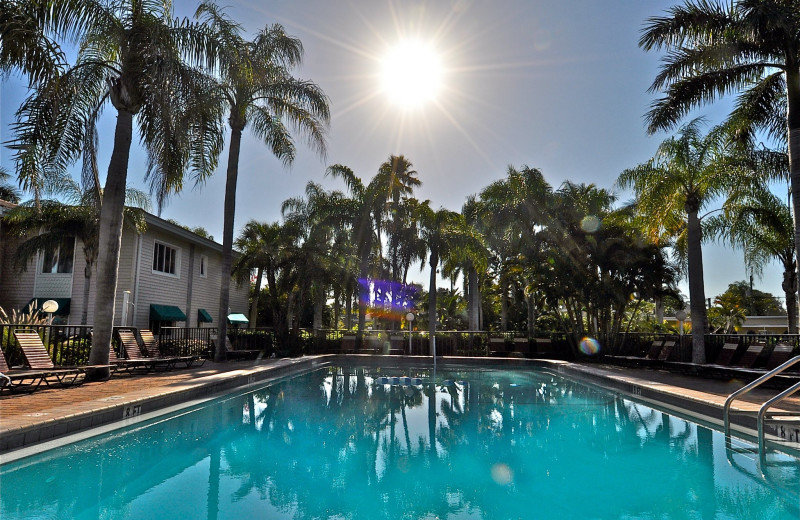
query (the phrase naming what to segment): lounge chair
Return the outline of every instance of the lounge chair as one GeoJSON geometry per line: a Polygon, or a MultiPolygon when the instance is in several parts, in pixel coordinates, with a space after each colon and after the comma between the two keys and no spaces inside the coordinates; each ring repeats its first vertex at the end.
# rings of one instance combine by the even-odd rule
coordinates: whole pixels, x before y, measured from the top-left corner
{"type": "Polygon", "coordinates": [[[48,385],[52,382],[56,382],[62,386],[70,386],[82,383],[85,378],[86,369],[97,368],[115,369],[114,365],[98,365],[74,367],[56,367],[51,358],[39,335],[36,331],[23,329],[14,330],[14,335],[19,345],[26,363],[29,368],[33,370],[51,371],[43,381],[48,385]]]}
{"type": "Polygon", "coordinates": [[[658,355],[657,359],[660,361],[667,361],[671,352],[674,347],[676,343],[674,340],[668,340],[664,341],[663,345],[658,355]]]}
{"type": "MultiPolygon", "coordinates": [[[[225,341],[226,349],[226,357],[230,359],[246,359],[255,358],[263,351],[259,350],[235,350],[230,340],[226,335],[225,341]]],[[[216,346],[218,339],[217,335],[212,334],[210,338],[212,342],[214,351],[216,350],[216,346]]]]}
{"type": "Polygon", "coordinates": [[[736,366],[743,368],[753,368],[754,365],[757,359],[765,349],[765,344],[761,342],[757,342],[752,344],[751,344],[742,356],[736,366]]]}
{"type": "Polygon", "coordinates": [[[738,343],[725,343],[723,347],[717,356],[714,364],[722,366],[729,366],[738,348],[738,343]]]}
{"type": "Polygon", "coordinates": [[[664,340],[654,340],[651,345],[647,353],[644,358],[648,360],[657,360],[662,350],[664,344],[664,340]]]}
{"type": "Polygon", "coordinates": [[[149,362],[152,369],[156,370],[160,369],[165,370],[173,369],[178,360],[172,358],[159,358],[148,356],[144,356],[141,351],[139,344],[131,330],[118,330],[118,334],[126,354],[128,360],[144,361],[149,362]]]}
{"type": "MultiPolygon", "coordinates": [[[[770,370],[778,366],[790,358],[793,349],[790,345],[777,344],[767,362],[766,368],[752,368],[756,361],[765,349],[764,343],[754,343],[750,345],[737,364],[733,365],[731,362],[738,347],[736,343],[726,343],[717,358],[716,363],[712,364],[698,364],[687,362],[671,362],[665,364],[665,368],[693,375],[726,379],[739,378],[752,380],[763,375],[770,370]]],[[[796,376],[788,373],[780,375],[775,378],[776,382],[796,382],[796,376]]]]}
{"type": "Polygon", "coordinates": [[[647,352],[644,357],[638,356],[611,356],[608,358],[618,364],[629,367],[653,367],[662,363],[669,355],[676,341],[666,341],[662,339],[656,339],[651,344],[647,352]]]}
{"type": "Polygon", "coordinates": [[[4,355],[0,349],[0,391],[6,390],[10,392],[25,391],[34,391],[49,373],[48,371],[29,370],[11,369],[7,363],[4,355]]]}
{"type": "Polygon", "coordinates": [[[172,358],[176,360],[176,363],[185,363],[186,368],[190,367],[199,359],[201,360],[198,366],[202,366],[206,360],[195,355],[179,356],[166,356],[161,352],[159,343],[156,339],[151,331],[146,329],[143,329],[139,331],[143,344],[144,349],[150,357],[159,358],[172,358]]]}
{"type": "Polygon", "coordinates": [[[776,368],[787,361],[791,358],[794,347],[790,345],[782,343],[775,344],[775,346],[766,363],[766,368],[768,371],[776,368]]]}
{"type": "Polygon", "coordinates": [[[116,352],[113,348],[109,350],[109,362],[116,367],[118,372],[120,371],[131,374],[135,371],[140,370],[147,372],[155,369],[156,363],[155,361],[146,359],[121,359],[117,356],[116,352]]]}

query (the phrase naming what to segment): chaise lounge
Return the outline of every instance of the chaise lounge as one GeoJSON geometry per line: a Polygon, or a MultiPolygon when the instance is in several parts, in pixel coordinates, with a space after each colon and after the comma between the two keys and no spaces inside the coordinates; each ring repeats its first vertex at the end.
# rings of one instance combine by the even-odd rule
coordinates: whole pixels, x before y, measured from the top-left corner
{"type": "Polygon", "coordinates": [[[201,360],[198,366],[202,366],[205,362],[205,360],[196,355],[178,356],[166,356],[161,352],[159,343],[156,339],[151,331],[146,329],[143,329],[139,331],[143,344],[144,350],[147,352],[148,356],[158,359],[169,358],[175,359],[177,363],[185,363],[186,368],[191,367],[196,361],[201,360]]]}
{"type": "Polygon", "coordinates": [[[85,369],[96,368],[105,368],[114,369],[114,365],[98,365],[74,367],[57,367],[50,356],[39,335],[34,329],[18,329],[14,331],[14,335],[23,355],[27,366],[33,370],[50,371],[43,381],[49,386],[51,382],[56,382],[62,386],[71,386],[82,383],[85,378],[85,369]]]}

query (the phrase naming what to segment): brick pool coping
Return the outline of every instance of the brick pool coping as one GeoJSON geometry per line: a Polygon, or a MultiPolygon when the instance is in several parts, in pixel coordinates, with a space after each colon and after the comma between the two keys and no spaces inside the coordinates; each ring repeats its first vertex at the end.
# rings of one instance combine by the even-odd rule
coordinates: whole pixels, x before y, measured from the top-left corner
{"type": "MultiPolygon", "coordinates": [[[[387,357],[366,355],[322,355],[290,359],[231,362],[220,364],[208,362],[204,367],[136,376],[116,376],[107,382],[89,383],[73,388],[46,388],[27,395],[5,395],[0,398],[0,454],[10,454],[0,459],[14,458],[11,452],[22,449],[35,451],[38,444],[45,450],[49,441],[101,427],[123,427],[145,419],[154,413],[167,413],[170,408],[213,397],[332,364],[341,363],[371,366],[401,366],[426,368],[431,366],[430,357],[398,356],[387,357]]],[[[679,375],[657,370],[624,368],[604,365],[510,358],[467,358],[449,357],[438,360],[438,366],[508,367],[545,366],[567,377],[589,382],[663,409],[668,412],[720,429],[725,397],[745,384],[740,381],[719,381],[679,375]]],[[[760,404],[778,392],[758,389],[733,405],[736,412],[756,412],[760,404]]],[[[751,415],[734,414],[734,430],[751,439],[755,429],[755,418],[751,415]]],[[[784,447],[800,455],[800,425],[794,425],[784,436],[784,447]]],[[[792,397],[775,409],[800,414],[800,397],[792,397]]]]}

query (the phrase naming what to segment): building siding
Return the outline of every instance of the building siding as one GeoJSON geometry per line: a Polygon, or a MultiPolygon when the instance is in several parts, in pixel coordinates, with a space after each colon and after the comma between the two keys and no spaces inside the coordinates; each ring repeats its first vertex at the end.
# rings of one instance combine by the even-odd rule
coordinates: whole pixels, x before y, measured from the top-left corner
{"type": "MultiPolygon", "coordinates": [[[[198,326],[198,309],[203,308],[212,316],[214,327],[219,323],[219,296],[221,257],[218,244],[209,243],[198,237],[196,241],[181,230],[170,231],[171,224],[164,224],[153,216],[156,225],[152,225],[141,235],[130,229],[123,229],[115,304],[114,326],[122,325],[124,292],[131,291],[127,325],[142,328],[149,328],[150,304],[174,305],[187,314],[187,323],[179,322],[179,326],[198,326]],[[179,249],[178,277],[153,272],[153,255],[156,240],[179,249]],[[206,277],[200,277],[200,255],[207,257],[206,277]],[[189,273],[190,266],[193,272],[191,298],[187,309],[189,273]],[[194,249],[194,260],[190,261],[189,254],[194,249]]],[[[79,324],[84,303],[85,271],[86,264],[81,241],[76,242],[72,275],[37,275],[38,262],[32,259],[26,272],[20,273],[11,267],[11,257],[19,240],[4,237],[0,228],[0,306],[6,309],[20,309],[35,296],[50,297],[71,297],[71,313],[68,318],[68,324],[79,324]]],[[[249,288],[246,283],[240,287],[231,281],[230,312],[247,314],[249,288]]],[[[90,283],[87,324],[93,323],[96,288],[96,265],[90,283]]]]}
{"type": "Polygon", "coordinates": [[[12,266],[12,254],[20,240],[0,235],[4,252],[0,266],[0,307],[10,314],[12,309],[19,311],[33,298],[36,274],[36,260],[28,261],[26,271],[19,271],[12,266]]]}

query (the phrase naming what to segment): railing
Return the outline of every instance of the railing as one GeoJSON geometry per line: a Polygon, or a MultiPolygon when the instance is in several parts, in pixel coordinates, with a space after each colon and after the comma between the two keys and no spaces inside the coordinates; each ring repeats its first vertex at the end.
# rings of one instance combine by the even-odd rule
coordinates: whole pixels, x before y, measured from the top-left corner
{"type": "Polygon", "coordinates": [[[757,387],[783,372],[792,366],[800,362],[800,356],[796,356],[736,391],[729,395],[724,404],[723,409],[724,434],[729,437],[731,433],[730,420],[730,409],[733,402],[740,397],[748,393],[757,387]]]}
{"type": "Polygon", "coordinates": [[[212,334],[216,335],[216,328],[207,328],[161,327],[157,335],[160,350],[164,356],[180,356],[193,355],[208,358],[213,358],[212,346],[210,338],[212,334]]]}
{"type": "Polygon", "coordinates": [[[87,364],[91,345],[91,326],[69,325],[39,325],[17,324],[0,324],[0,344],[9,366],[24,365],[24,359],[12,332],[18,329],[25,329],[34,330],[38,333],[56,365],[65,366],[87,364]]]}
{"type": "MultiPolygon", "coordinates": [[[[542,332],[529,339],[526,333],[514,332],[458,331],[436,331],[437,356],[481,356],[525,353],[526,357],[538,355],[536,339],[549,341],[547,357],[566,359],[606,360],[609,356],[622,355],[643,357],[654,340],[669,339],[677,341],[671,360],[691,361],[691,336],[653,333],[629,333],[595,338],[600,352],[583,352],[580,337],[560,332],[542,332]]],[[[271,328],[240,329],[230,328],[228,335],[234,350],[263,350],[266,356],[274,354],[279,357],[346,352],[355,352],[355,331],[336,329],[300,329],[279,340],[271,328]]],[[[87,363],[91,342],[91,326],[67,325],[18,325],[0,324],[0,344],[10,365],[21,365],[23,360],[12,334],[14,329],[23,327],[37,329],[57,365],[77,365],[87,363]]],[[[429,355],[429,337],[426,331],[390,330],[365,330],[360,353],[429,355]]],[[[211,335],[216,335],[216,327],[187,328],[183,327],[162,327],[157,334],[164,353],[171,355],[195,355],[213,357],[211,335]]],[[[724,344],[732,342],[739,344],[739,356],[753,341],[764,341],[767,345],[767,353],[771,346],[779,342],[796,346],[800,345],[800,335],[725,335],[711,334],[705,336],[706,359],[713,363],[724,344]]]]}

